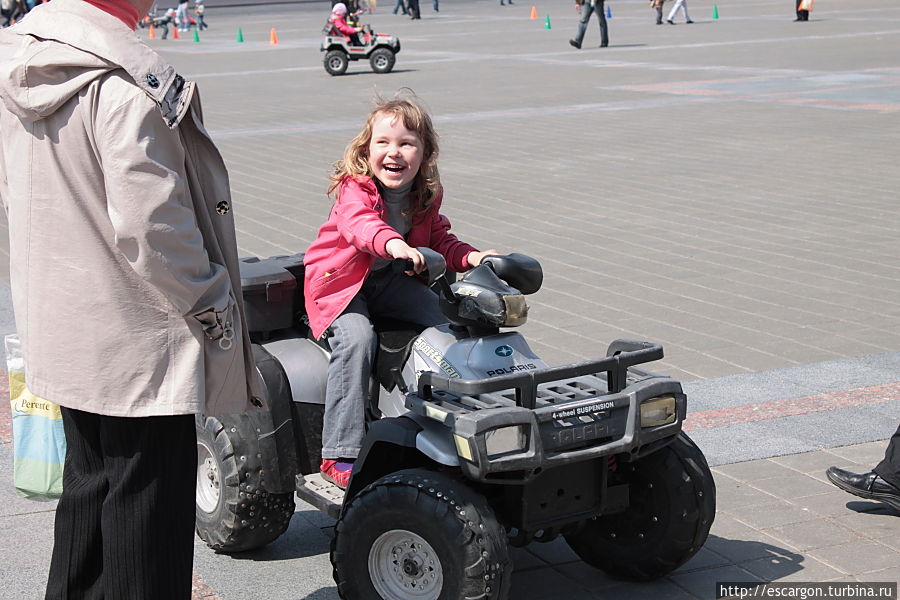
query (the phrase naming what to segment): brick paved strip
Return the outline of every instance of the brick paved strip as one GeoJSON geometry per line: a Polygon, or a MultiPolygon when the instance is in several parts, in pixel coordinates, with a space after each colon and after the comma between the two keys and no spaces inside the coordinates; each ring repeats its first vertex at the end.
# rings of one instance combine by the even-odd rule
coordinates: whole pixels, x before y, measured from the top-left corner
{"type": "Polygon", "coordinates": [[[717,428],[736,424],[768,420],[784,417],[838,409],[893,400],[900,398],[900,382],[819,394],[797,398],[782,399],[730,408],[707,410],[689,414],[683,425],[684,430],[693,430],[717,428]]]}
{"type": "Polygon", "coordinates": [[[198,573],[194,572],[193,574],[192,587],[192,595],[191,600],[221,600],[217,593],[206,584],[198,573]]]}

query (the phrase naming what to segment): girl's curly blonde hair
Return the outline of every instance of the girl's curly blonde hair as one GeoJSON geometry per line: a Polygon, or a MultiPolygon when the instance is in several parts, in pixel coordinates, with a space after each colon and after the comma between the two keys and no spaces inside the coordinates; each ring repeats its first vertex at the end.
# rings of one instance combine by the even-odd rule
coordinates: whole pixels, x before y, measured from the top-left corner
{"type": "Polygon", "coordinates": [[[329,196],[335,193],[346,177],[373,176],[369,164],[369,150],[375,122],[387,114],[398,120],[408,129],[416,133],[423,142],[423,158],[418,172],[415,177],[410,200],[410,212],[414,221],[421,219],[432,205],[440,190],[440,179],[437,166],[438,148],[438,137],[428,113],[417,101],[407,98],[398,97],[388,100],[376,98],[375,105],[370,114],[363,129],[346,147],[343,157],[334,163],[330,178],[331,182],[328,191],[329,196]]]}

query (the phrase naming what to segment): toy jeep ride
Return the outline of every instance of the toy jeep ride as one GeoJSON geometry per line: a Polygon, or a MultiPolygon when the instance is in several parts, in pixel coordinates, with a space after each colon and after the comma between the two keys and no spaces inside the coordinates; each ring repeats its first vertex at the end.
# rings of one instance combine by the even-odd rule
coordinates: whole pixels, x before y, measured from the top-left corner
{"type": "Polygon", "coordinates": [[[345,36],[339,32],[328,22],[323,29],[326,36],[320,47],[321,52],[325,52],[324,63],[325,70],[333,76],[340,75],[346,72],[350,61],[368,60],[373,71],[380,74],[390,72],[395,65],[396,55],[400,50],[400,39],[388,34],[375,33],[369,25],[363,26],[363,30],[358,34],[361,45],[354,44],[345,36]]]}
{"type": "Polygon", "coordinates": [[[681,430],[687,400],[678,381],[645,371],[641,366],[664,356],[659,344],[617,339],[602,358],[554,368],[542,363],[518,332],[500,330],[525,324],[528,311],[524,296],[540,289],[543,271],[535,260],[520,254],[489,257],[453,284],[445,277],[443,257],[423,247],[430,285],[436,288],[448,324],[419,331],[403,323],[375,323],[380,342],[373,370],[365,440],[346,492],[321,477],[319,469],[329,339],[311,340],[303,320],[302,256],[243,259],[242,286],[258,369],[265,385],[270,410],[215,418],[198,418],[197,532],[210,547],[221,552],[249,550],[272,541],[284,532],[294,510],[294,494],[338,520],[330,552],[339,595],[346,599],[507,599],[512,569],[508,546],[550,541],[561,535],[582,560],[619,578],[650,579],[666,575],[691,558],[705,542],[715,515],[715,485],[703,454],[681,430]]]}

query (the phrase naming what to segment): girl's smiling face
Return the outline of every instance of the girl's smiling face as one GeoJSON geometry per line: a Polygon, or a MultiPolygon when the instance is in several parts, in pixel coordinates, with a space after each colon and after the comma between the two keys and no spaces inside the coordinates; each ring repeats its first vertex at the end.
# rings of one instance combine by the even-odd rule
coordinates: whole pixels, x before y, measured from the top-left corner
{"type": "Polygon", "coordinates": [[[387,188],[400,188],[412,182],[417,174],[424,155],[424,145],[418,134],[414,131],[407,129],[398,116],[387,114],[378,114],[373,125],[372,136],[369,146],[368,161],[373,175],[387,188]]]}

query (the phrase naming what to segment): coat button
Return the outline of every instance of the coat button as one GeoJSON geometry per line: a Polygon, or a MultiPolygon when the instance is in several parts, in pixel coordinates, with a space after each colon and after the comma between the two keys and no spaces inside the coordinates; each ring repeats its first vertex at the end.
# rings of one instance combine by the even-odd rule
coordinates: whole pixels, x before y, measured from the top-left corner
{"type": "Polygon", "coordinates": [[[216,212],[221,215],[224,215],[230,211],[230,204],[226,201],[219,201],[216,206],[216,212]]]}
{"type": "Polygon", "coordinates": [[[252,405],[258,408],[260,408],[263,406],[262,402],[259,397],[253,396],[252,396],[250,400],[252,405]]]}
{"type": "Polygon", "coordinates": [[[159,87],[160,83],[157,77],[151,73],[146,76],[146,81],[149,86],[154,89],[159,87]]]}

